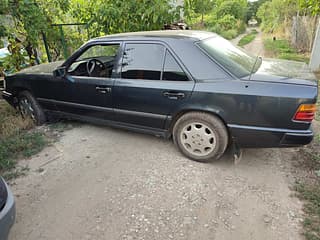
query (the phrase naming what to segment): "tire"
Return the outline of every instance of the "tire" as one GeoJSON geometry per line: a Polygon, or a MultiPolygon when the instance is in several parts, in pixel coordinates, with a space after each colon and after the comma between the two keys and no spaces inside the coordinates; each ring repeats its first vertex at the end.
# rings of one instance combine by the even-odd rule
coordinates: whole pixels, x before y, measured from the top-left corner
{"type": "Polygon", "coordinates": [[[228,144],[228,133],[226,127],[222,121],[218,118],[212,115],[206,113],[200,112],[191,112],[185,114],[177,120],[174,126],[173,131],[173,139],[175,144],[182,153],[184,155],[192,160],[200,162],[210,162],[214,160],[218,160],[222,156],[226,149],[228,144]]]}
{"type": "Polygon", "coordinates": [[[37,101],[32,95],[29,91],[23,91],[18,94],[18,107],[22,117],[29,117],[33,120],[36,125],[41,125],[46,122],[46,117],[44,112],[41,107],[37,101]]]}

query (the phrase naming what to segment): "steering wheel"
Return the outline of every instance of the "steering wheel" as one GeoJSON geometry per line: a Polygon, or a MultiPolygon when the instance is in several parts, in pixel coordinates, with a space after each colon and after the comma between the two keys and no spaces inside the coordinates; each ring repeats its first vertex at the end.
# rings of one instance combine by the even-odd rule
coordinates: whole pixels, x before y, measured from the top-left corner
{"type": "Polygon", "coordinates": [[[92,74],[96,68],[98,66],[100,70],[106,69],[106,67],[103,62],[97,59],[93,59],[95,58],[91,59],[86,63],[86,69],[89,76],[92,76],[92,74]]]}

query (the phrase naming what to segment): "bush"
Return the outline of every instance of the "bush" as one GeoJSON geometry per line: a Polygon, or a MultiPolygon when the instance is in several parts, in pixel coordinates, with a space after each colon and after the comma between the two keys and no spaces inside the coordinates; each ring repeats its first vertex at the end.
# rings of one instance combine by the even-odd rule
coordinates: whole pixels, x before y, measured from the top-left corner
{"type": "Polygon", "coordinates": [[[231,29],[229,30],[220,32],[220,35],[229,40],[234,38],[238,35],[238,31],[235,29],[231,29]]]}
{"type": "Polygon", "coordinates": [[[228,30],[232,29],[237,25],[237,21],[235,17],[231,15],[226,15],[224,16],[220,19],[217,21],[218,26],[219,24],[223,30],[228,30]]]}

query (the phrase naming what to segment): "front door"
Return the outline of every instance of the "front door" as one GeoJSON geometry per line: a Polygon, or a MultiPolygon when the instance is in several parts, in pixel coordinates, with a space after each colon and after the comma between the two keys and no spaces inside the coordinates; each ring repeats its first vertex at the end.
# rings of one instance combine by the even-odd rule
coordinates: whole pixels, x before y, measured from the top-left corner
{"type": "Polygon", "coordinates": [[[174,56],[165,46],[160,43],[131,43],[129,42],[125,44],[121,67],[121,78],[115,80],[114,91],[114,107],[116,115],[116,120],[127,124],[138,125],[149,128],[158,129],[164,129],[166,118],[187,102],[192,92],[194,85],[194,81],[190,80],[176,60],[174,56]]]}
{"type": "Polygon", "coordinates": [[[57,102],[57,105],[60,110],[67,113],[80,116],[87,118],[91,118],[109,120],[113,120],[113,106],[112,99],[113,91],[112,93],[115,74],[114,70],[118,60],[118,53],[120,49],[120,43],[111,43],[109,44],[97,44],[89,47],[73,62],[67,68],[67,73],[65,77],[66,87],[61,91],[65,94],[69,94],[68,102],[57,102]]]}

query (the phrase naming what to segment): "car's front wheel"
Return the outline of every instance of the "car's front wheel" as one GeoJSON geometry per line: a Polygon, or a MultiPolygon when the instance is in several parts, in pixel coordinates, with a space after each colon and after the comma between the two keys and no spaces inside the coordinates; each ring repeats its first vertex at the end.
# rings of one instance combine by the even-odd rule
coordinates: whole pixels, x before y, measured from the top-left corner
{"type": "Polygon", "coordinates": [[[39,125],[43,124],[46,120],[46,116],[41,107],[37,101],[32,95],[29,91],[23,91],[19,93],[18,98],[18,107],[21,114],[23,118],[31,118],[34,122],[35,124],[39,125]]]}
{"type": "Polygon", "coordinates": [[[189,158],[196,161],[203,162],[207,162],[218,159],[223,155],[227,146],[228,142],[228,135],[227,130],[223,122],[218,118],[212,115],[206,113],[198,112],[191,112],[184,115],[178,119],[173,129],[173,138],[174,142],[182,153],[189,158]]]}

